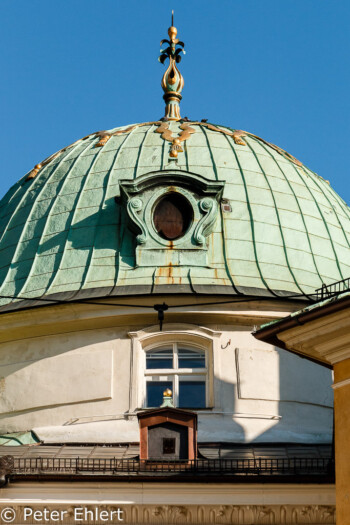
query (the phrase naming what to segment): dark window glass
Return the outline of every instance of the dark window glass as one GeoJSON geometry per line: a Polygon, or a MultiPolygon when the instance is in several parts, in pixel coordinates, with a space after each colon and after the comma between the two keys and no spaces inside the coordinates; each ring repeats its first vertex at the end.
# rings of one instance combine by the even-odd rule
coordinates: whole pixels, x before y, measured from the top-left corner
{"type": "Polygon", "coordinates": [[[198,351],[186,349],[178,348],[178,354],[179,368],[205,368],[205,355],[204,351],[198,351]]]}
{"type": "Polygon", "coordinates": [[[205,381],[179,381],[179,408],[205,408],[206,404],[205,393],[205,381]]]}
{"type": "Polygon", "coordinates": [[[169,193],[159,201],[154,210],[154,225],[159,235],[163,238],[169,240],[174,240],[181,237],[185,234],[193,219],[193,211],[189,202],[180,193],[169,193]]]}
{"type": "Polygon", "coordinates": [[[146,383],[147,407],[159,407],[163,402],[163,392],[168,388],[173,390],[173,386],[171,381],[155,381],[153,382],[148,382],[146,383]]]}
{"type": "Polygon", "coordinates": [[[176,442],[175,438],[163,438],[163,454],[175,454],[175,442],[176,442]]]}
{"type": "Polygon", "coordinates": [[[146,369],[169,369],[173,368],[173,352],[172,348],[167,348],[169,349],[164,349],[151,351],[146,353],[146,369]]]}

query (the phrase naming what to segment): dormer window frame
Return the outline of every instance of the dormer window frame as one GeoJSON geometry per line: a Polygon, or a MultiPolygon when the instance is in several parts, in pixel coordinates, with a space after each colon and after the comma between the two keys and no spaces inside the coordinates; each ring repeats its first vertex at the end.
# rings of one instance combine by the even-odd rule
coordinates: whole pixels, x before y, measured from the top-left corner
{"type": "MultiPolygon", "coordinates": [[[[198,266],[202,267],[208,265],[208,252],[210,245],[213,241],[211,235],[220,216],[220,205],[226,181],[207,179],[201,175],[182,170],[170,169],[146,173],[133,180],[119,180],[120,197],[117,196],[126,223],[135,237],[135,266],[154,267],[155,253],[157,254],[157,265],[166,267],[178,265],[185,266],[198,266]],[[183,231],[179,236],[172,239],[161,234],[156,212],[159,203],[172,196],[182,199],[185,204],[179,212],[184,212],[182,219],[186,225],[183,231]]],[[[176,215],[175,210],[172,219],[176,224],[176,215]]]]}

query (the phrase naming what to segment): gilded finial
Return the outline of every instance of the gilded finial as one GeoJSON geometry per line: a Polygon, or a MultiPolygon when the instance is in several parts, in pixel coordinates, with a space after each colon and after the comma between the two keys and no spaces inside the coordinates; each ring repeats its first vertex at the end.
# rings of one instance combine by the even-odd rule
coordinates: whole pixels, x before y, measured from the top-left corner
{"type": "Polygon", "coordinates": [[[168,388],[163,392],[163,402],[160,407],[161,408],[174,408],[173,400],[172,395],[172,390],[168,388]]]}
{"type": "Polygon", "coordinates": [[[181,94],[184,84],[184,80],[176,65],[181,61],[181,51],[185,54],[183,42],[176,38],[177,34],[177,30],[174,26],[174,11],[172,11],[172,25],[169,27],[168,32],[169,39],[163,39],[160,44],[161,46],[165,43],[170,45],[165,49],[161,49],[160,52],[159,61],[163,64],[168,57],[169,59],[169,65],[163,76],[161,84],[164,91],[164,99],[166,104],[165,113],[165,118],[169,120],[181,120],[179,104],[182,98],[181,94]]]}
{"type": "Polygon", "coordinates": [[[172,397],[172,393],[171,389],[167,388],[163,393],[163,396],[166,397],[172,397]]]}

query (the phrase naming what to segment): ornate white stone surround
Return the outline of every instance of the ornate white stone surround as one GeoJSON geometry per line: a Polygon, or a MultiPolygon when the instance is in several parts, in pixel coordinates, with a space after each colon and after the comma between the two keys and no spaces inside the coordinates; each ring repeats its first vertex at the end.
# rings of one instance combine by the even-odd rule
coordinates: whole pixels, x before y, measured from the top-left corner
{"type": "MultiPolygon", "coordinates": [[[[307,524],[312,525],[335,524],[335,492],[334,485],[312,485],[270,484],[264,486],[260,484],[216,484],[120,483],[106,482],[102,483],[26,482],[18,482],[0,490],[0,508],[10,507],[16,510],[17,514],[15,524],[23,524],[23,512],[25,507],[30,507],[34,510],[41,510],[45,508],[52,510],[67,510],[68,514],[63,523],[69,525],[74,523],[74,508],[83,506],[92,511],[97,507],[101,510],[116,510],[120,508],[123,512],[123,525],[138,525],[149,524],[156,525],[189,524],[276,525],[307,524]]],[[[29,524],[36,522],[25,520],[29,524]]]]}

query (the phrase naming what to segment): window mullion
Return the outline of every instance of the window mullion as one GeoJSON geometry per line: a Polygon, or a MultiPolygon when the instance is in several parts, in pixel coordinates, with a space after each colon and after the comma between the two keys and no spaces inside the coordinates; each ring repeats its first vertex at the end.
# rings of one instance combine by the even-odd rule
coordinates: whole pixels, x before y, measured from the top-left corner
{"type": "Polygon", "coordinates": [[[173,394],[174,406],[177,407],[179,406],[179,376],[180,375],[176,374],[174,376],[174,392],[173,394]]]}
{"type": "Polygon", "coordinates": [[[178,347],[177,343],[174,343],[173,348],[173,366],[176,371],[178,368],[178,347]]]}

